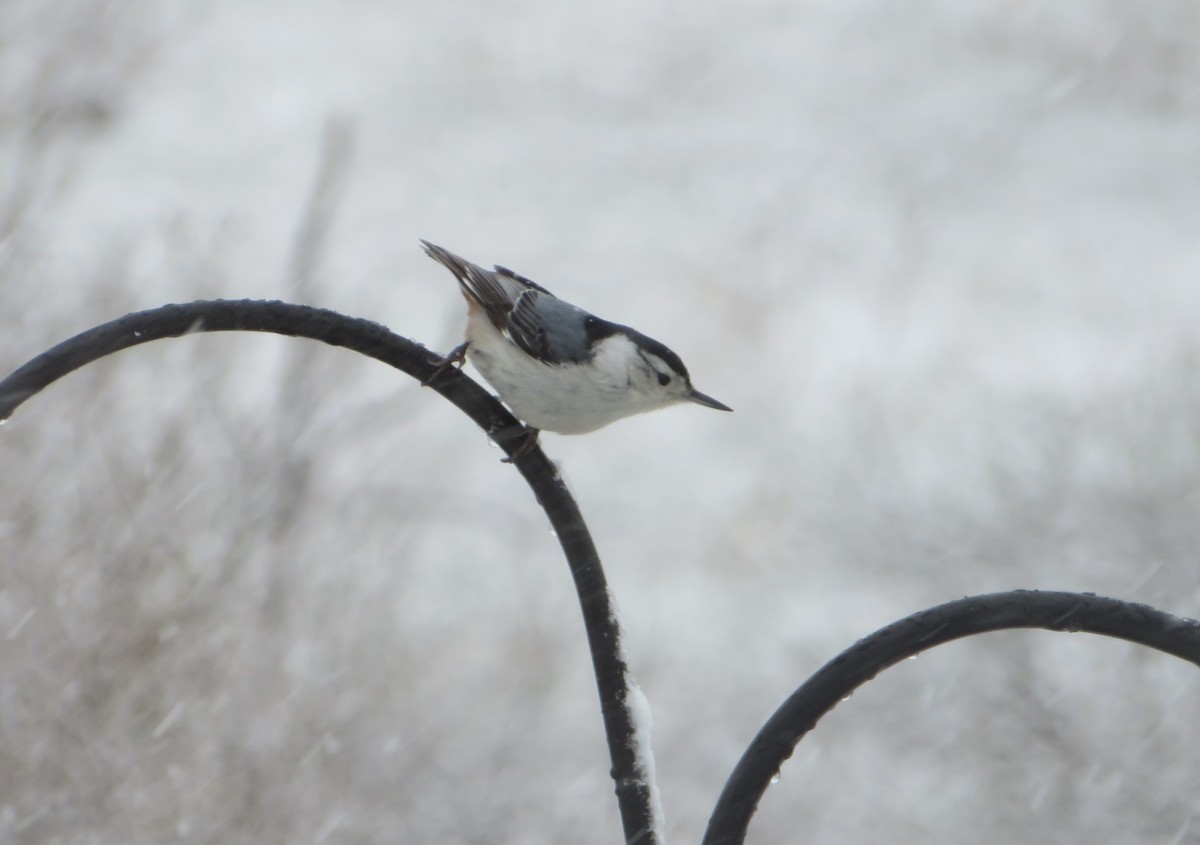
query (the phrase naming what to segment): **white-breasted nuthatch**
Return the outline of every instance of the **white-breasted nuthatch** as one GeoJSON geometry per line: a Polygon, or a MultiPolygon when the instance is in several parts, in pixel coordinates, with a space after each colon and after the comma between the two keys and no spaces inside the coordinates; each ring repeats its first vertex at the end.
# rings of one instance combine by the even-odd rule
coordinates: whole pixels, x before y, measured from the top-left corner
{"type": "Polygon", "coordinates": [[[604,320],[558,298],[534,282],[498,265],[491,272],[426,241],[421,241],[427,253],[452,272],[468,305],[467,340],[443,359],[439,370],[468,358],[520,420],[535,430],[523,448],[533,443],[538,429],[565,434],[585,434],[625,417],[687,401],[727,412],[728,406],[694,389],[682,360],[662,343],[625,326],[604,320]]]}

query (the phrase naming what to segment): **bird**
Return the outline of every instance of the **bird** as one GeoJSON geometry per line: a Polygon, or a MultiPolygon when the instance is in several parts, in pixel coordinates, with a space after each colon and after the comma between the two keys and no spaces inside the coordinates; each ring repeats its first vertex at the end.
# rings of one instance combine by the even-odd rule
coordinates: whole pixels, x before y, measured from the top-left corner
{"type": "Polygon", "coordinates": [[[605,320],[561,299],[541,285],[500,265],[490,271],[422,239],[425,252],[452,272],[469,307],[465,341],[438,362],[438,367],[424,384],[432,383],[447,367],[469,360],[519,419],[526,424],[528,431],[515,453],[519,454],[534,445],[541,430],[570,435],[590,433],[625,417],[687,402],[727,412],[733,409],[694,388],[682,359],[664,344],[625,325],[605,320]]]}

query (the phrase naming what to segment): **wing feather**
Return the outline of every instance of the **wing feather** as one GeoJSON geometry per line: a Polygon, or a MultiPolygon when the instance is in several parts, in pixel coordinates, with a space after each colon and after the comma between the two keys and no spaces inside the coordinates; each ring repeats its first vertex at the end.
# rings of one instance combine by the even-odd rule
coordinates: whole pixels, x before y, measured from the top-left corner
{"type": "Polygon", "coordinates": [[[447,268],[457,279],[464,296],[483,310],[492,324],[528,355],[547,364],[561,364],[585,361],[592,356],[592,342],[615,332],[617,327],[559,299],[542,286],[498,264],[493,273],[427,241],[421,241],[427,253],[447,268]]]}
{"type": "Polygon", "coordinates": [[[592,341],[603,334],[601,330],[604,322],[544,291],[529,289],[519,297],[509,317],[509,334],[513,341],[531,356],[550,364],[577,363],[592,357],[592,341]]]}

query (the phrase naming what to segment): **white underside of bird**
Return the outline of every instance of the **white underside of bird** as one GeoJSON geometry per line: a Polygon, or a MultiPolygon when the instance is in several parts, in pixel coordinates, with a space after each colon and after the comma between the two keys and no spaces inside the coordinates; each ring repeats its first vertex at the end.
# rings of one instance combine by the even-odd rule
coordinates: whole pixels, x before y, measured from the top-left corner
{"type": "Polygon", "coordinates": [[[659,396],[630,391],[627,360],[635,354],[633,342],[624,336],[614,336],[602,342],[587,369],[576,365],[546,363],[530,356],[512,354],[513,343],[493,325],[481,309],[471,308],[466,335],[469,343],[466,358],[496,390],[518,418],[534,428],[564,434],[585,434],[606,426],[619,419],[686,401],[683,395],[666,402],[659,396]]]}

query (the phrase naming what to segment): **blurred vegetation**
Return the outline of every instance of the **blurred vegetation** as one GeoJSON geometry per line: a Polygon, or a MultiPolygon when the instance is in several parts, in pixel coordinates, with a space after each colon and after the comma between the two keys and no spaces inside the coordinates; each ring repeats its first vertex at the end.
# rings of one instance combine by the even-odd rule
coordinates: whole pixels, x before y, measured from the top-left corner
{"type": "MultiPolygon", "coordinates": [[[[743,392],[737,426],[655,441],[657,420],[589,452],[586,444],[550,444],[570,456],[569,476],[608,563],[628,627],[628,648],[655,711],[659,780],[675,841],[697,841],[722,781],[755,730],[779,701],[826,658],[893,617],[966,593],[1025,587],[1082,589],[1200,616],[1200,391],[1193,244],[1176,243],[1175,231],[1194,231],[1199,14],[1192,3],[756,4],[728,33],[779,54],[820,62],[840,83],[866,99],[818,113],[755,100],[758,48],[725,63],[688,25],[677,54],[655,41],[626,70],[647,114],[685,96],[708,65],[725,68],[752,142],[788,141],[773,121],[787,108],[827,147],[807,170],[774,182],[810,137],[762,156],[776,193],[727,210],[739,219],[723,243],[687,232],[632,246],[611,267],[642,262],[738,332],[715,338],[710,323],[692,346],[717,350],[704,387],[725,398],[720,378],[743,392]],[[985,93],[1053,68],[1058,85],[992,112],[985,93]],[[862,57],[886,49],[878,88],[849,86],[875,72],[862,57]],[[955,46],[944,62],[920,54],[924,36],[955,46]],[[968,128],[948,138],[938,115],[947,108],[968,128]],[[1109,273],[1108,248],[1139,260],[1109,273]],[[1045,139],[1029,127],[1079,120],[1045,139]],[[850,181],[865,171],[884,202],[850,181]],[[1049,193],[1064,218],[1038,217],[1049,193]],[[1013,194],[984,189],[1012,176],[1013,194]]],[[[343,353],[276,338],[191,337],[128,352],[70,376],[20,410],[0,432],[0,842],[606,842],[619,834],[605,750],[577,609],[557,551],[527,493],[470,428],[413,385],[372,383],[369,366],[343,353]]],[[[869,684],[807,739],[771,791],[751,839],[807,842],[1194,841],[1200,831],[1194,668],[1116,643],[1045,634],[996,635],[938,650],[869,684]]],[[[0,1],[0,369],[7,371],[66,336],[147,304],[149,279],[173,280],[172,296],[240,295],[243,222],[196,222],[165,199],[160,219],[93,247],[74,239],[113,213],[104,203],[79,211],[72,200],[138,109],[162,108],[180,93],[155,76],[162,60],[213,23],[193,4],[0,1]]],[[[430,23],[398,8],[396,31],[433,27],[438,90],[459,94],[442,117],[494,183],[469,185],[435,166],[436,184],[420,183],[427,160],[412,160],[407,204],[434,220],[511,219],[494,210],[498,195],[517,206],[494,136],[514,122],[468,81],[531,72],[478,50],[491,22],[522,32],[553,11],[491,12],[471,39],[453,16],[430,23]]],[[[295,204],[270,209],[293,223],[289,253],[274,255],[283,296],[316,303],[335,295],[327,259],[352,233],[338,225],[341,206],[366,190],[354,175],[400,155],[362,119],[330,119],[313,104],[312,138],[290,139],[316,161],[295,204]]],[[[605,166],[629,172],[608,194],[579,196],[556,183],[544,195],[566,205],[508,212],[564,252],[560,236],[571,214],[597,231],[666,231],[648,184],[702,217],[710,185],[635,157],[635,136],[605,166]]],[[[684,127],[714,140],[677,152],[704,174],[753,170],[754,155],[732,158],[738,124],[717,114],[684,127]]],[[[632,29],[670,42],[675,15],[667,6],[593,22],[613,40],[632,29]]],[[[580,111],[604,111],[622,77],[597,77],[580,111]]],[[[615,296],[654,297],[632,282],[615,296]]]]}

